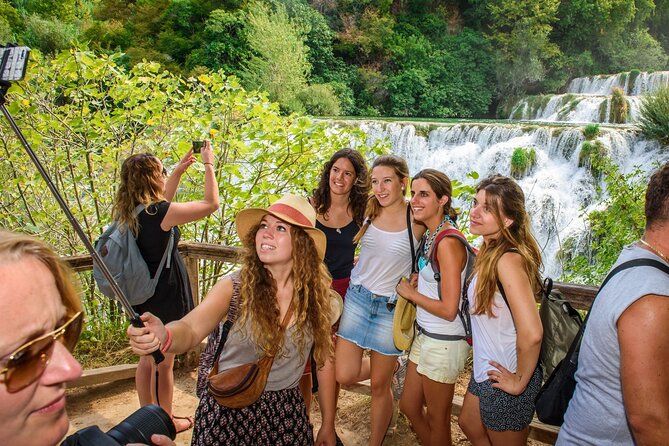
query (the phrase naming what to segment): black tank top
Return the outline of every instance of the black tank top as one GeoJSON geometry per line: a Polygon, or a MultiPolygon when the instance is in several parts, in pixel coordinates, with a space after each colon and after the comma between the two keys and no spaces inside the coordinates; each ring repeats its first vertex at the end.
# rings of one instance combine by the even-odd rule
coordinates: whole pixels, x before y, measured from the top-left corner
{"type": "Polygon", "coordinates": [[[333,228],[325,226],[318,221],[316,221],[316,228],[320,229],[326,235],[327,243],[325,258],[325,263],[334,280],[341,279],[350,277],[351,272],[353,268],[353,263],[356,244],[353,243],[353,239],[359,230],[359,226],[353,221],[344,227],[340,228],[333,228]]]}

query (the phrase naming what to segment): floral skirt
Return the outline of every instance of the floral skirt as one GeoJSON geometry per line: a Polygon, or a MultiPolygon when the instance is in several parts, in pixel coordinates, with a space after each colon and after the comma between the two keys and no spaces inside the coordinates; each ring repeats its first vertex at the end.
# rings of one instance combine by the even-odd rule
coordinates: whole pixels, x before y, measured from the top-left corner
{"type": "Polygon", "coordinates": [[[309,421],[303,399],[299,389],[295,388],[276,391],[265,391],[255,403],[245,408],[233,409],[221,406],[207,391],[203,394],[195,415],[195,424],[191,445],[196,446],[235,445],[244,445],[313,446],[313,428],[309,421]]]}

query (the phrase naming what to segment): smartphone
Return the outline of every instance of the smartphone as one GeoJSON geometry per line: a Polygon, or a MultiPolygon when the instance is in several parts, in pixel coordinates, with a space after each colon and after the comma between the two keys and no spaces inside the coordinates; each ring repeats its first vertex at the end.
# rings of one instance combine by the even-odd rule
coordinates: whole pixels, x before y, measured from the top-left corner
{"type": "Polygon", "coordinates": [[[192,141],[192,150],[193,154],[197,154],[201,153],[201,150],[204,145],[204,141],[192,141]]]}

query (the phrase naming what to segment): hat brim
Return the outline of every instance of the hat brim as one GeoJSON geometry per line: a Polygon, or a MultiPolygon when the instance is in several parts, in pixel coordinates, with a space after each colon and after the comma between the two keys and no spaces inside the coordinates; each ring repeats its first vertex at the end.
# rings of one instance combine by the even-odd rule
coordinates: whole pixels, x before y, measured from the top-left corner
{"type": "Polygon", "coordinates": [[[240,211],[236,216],[235,221],[237,232],[240,240],[244,240],[253,227],[260,223],[263,217],[269,214],[293,226],[300,227],[311,237],[315,244],[318,256],[320,260],[324,259],[327,242],[325,234],[319,229],[301,224],[286,215],[277,212],[273,212],[260,208],[250,208],[240,211]]]}
{"type": "Polygon", "coordinates": [[[394,310],[393,321],[393,338],[395,346],[400,350],[408,350],[413,340],[415,329],[414,324],[416,313],[416,307],[410,302],[402,296],[399,296],[394,310]]]}

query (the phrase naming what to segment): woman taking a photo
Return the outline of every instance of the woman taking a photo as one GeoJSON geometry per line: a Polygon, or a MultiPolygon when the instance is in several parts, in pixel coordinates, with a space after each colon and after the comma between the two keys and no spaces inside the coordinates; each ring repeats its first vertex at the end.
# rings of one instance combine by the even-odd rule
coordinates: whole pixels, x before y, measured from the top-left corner
{"type": "Polygon", "coordinates": [[[539,248],[531,232],[523,191],[511,178],[495,175],[482,181],[478,186],[470,216],[470,232],[483,237],[483,243],[477,257],[475,273],[468,290],[473,338],[473,371],[458,422],[461,428],[473,445],[525,445],[534,411],[534,401],[541,385],[542,373],[538,363],[543,331],[534,296],[539,292],[541,285],[539,271],[541,260],[539,248]]]}
{"type": "Polygon", "coordinates": [[[413,177],[411,185],[411,203],[414,219],[428,227],[419,245],[417,289],[407,281],[401,281],[397,287],[397,293],[417,305],[416,319],[417,329],[410,351],[408,366],[399,408],[409,419],[413,428],[423,445],[451,445],[450,419],[455,383],[464,366],[469,353],[469,345],[465,339],[465,329],[459,315],[462,291],[466,278],[468,256],[464,243],[453,236],[446,236],[454,232],[457,215],[452,206],[452,189],[450,179],[443,173],[433,169],[424,169],[413,177]],[[433,270],[433,265],[438,265],[437,271],[433,270]]]}
{"type": "Polygon", "coordinates": [[[361,247],[358,261],[352,271],[350,283],[346,296],[338,333],[339,339],[336,345],[336,367],[337,381],[341,384],[350,384],[370,379],[372,399],[370,445],[381,445],[391,420],[393,407],[392,401],[391,382],[400,352],[394,345],[392,331],[394,312],[388,309],[386,305],[400,278],[410,275],[412,259],[410,236],[417,245],[411,225],[407,225],[410,210],[404,197],[409,176],[407,164],[403,159],[389,154],[375,159],[370,175],[373,195],[369,199],[365,215],[366,219],[354,242],[360,241],[361,247]],[[365,349],[371,350],[370,357],[362,357],[365,349]]]}
{"type": "MultiPolygon", "coordinates": [[[[172,236],[173,242],[170,267],[163,268],[154,293],[147,301],[134,307],[138,314],[150,312],[166,323],[179,319],[192,309],[193,303],[190,285],[185,267],[177,249],[180,233],[177,225],[189,223],[208,216],[219,208],[218,187],[213,166],[214,157],[210,142],[206,141],[201,153],[205,171],[203,200],[179,203],[173,201],[182,175],[196,160],[190,151],[184,156],[169,177],[161,161],[152,154],[146,153],[131,155],[122,163],[120,183],[112,213],[114,219],[121,225],[128,227],[136,237],[137,244],[153,278],[156,273],[172,236]],[[140,205],[145,206],[138,214],[136,208],[140,205]]],[[[136,373],[136,386],[141,406],[158,403],[168,414],[172,415],[174,355],[167,353],[164,361],[157,366],[159,374],[157,397],[155,394],[155,364],[150,357],[141,357],[136,373]]],[[[191,428],[193,422],[191,417],[173,417],[178,432],[191,428]]]]}
{"type": "Polygon", "coordinates": [[[304,402],[298,388],[298,383],[313,346],[321,387],[319,395],[323,421],[316,440],[316,445],[335,445],[334,421],[335,385],[332,352],[331,326],[338,315],[333,314],[329,275],[322,261],[326,243],[324,234],[315,228],[316,214],[306,199],[293,195],[286,195],[266,209],[248,209],[240,212],[236,219],[237,232],[244,248],[241,271],[219,281],[199,306],[183,318],[165,326],[157,316],[145,312],[141,317],[147,326],[143,328],[128,327],[132,348],[137,354],[146,355],[159,348],[171,354],[183,353],[196,346],[230,314],[237,315],[218,359],[218,373],[223,372],[276,352],[264,390],[257,401],[243,408],[230,408],[222,405],[208,392],[204,394],[197,409],[192,445],[313,445],[314,441],[304,402]],[[280,325],[288,313],[287,330],[282,330],[280,325]]]}

